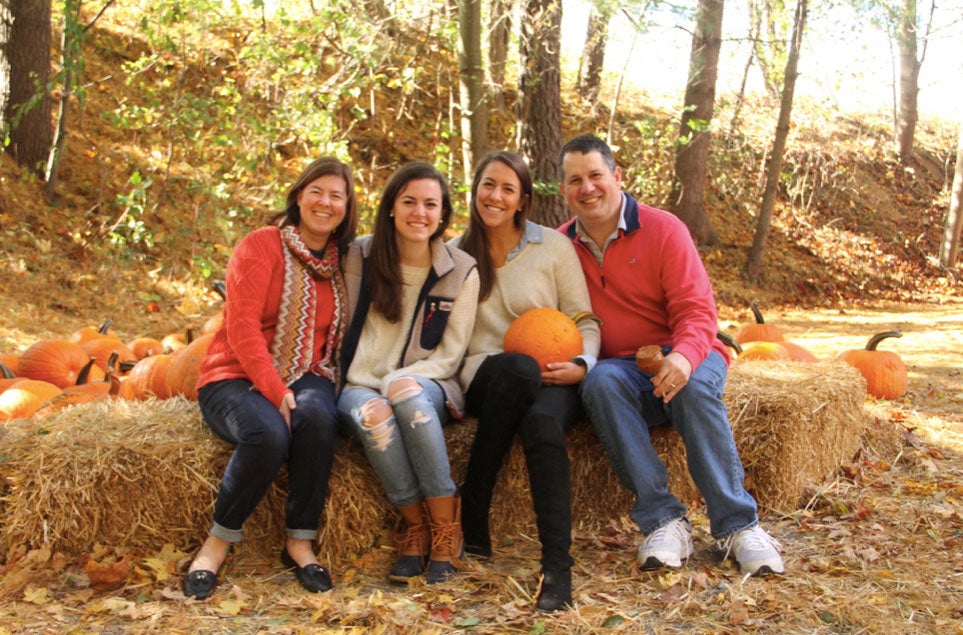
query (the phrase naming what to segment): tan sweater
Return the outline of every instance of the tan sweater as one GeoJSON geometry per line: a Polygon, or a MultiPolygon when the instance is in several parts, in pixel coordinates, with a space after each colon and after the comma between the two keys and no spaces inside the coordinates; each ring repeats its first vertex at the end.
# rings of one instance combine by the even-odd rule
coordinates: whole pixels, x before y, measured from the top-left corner
{"type": "MultiPolygon", "coordinates": [[[[474,330],[469,341],[466,359],[458,379],[466,391],[482,362],[489,355],[502,352],[504,334],[514,319],[529,309],[540,307],[556,308],[568,315],[583,311],[591,311],[590,300],[582,269],[571,241],[559,232],[528,222],[525,232],[526,245],[497,270],[491,294],[479,305],[474,330]]],[[[591,369],[595,364],[600,345],[599,325],[593,320],[581,320],[578,325],[583,339],[583,356],[591,369]]],[[[460,243],[460,236],[450,241],[455,247],[460,243]]]]}

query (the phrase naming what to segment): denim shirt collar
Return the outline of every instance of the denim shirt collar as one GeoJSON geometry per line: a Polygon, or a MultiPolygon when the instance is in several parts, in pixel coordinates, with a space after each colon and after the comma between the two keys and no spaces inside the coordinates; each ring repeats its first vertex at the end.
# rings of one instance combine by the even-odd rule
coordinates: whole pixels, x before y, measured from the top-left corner
{"type": "Polygon", "coordinates": [[[517,257],[529,243],[542,243],[544,239],[543,227],[531,221],[526,220],[526,222],[523,233],[517,246],[508,253],[506,262],[510,261],[517,257]]]}

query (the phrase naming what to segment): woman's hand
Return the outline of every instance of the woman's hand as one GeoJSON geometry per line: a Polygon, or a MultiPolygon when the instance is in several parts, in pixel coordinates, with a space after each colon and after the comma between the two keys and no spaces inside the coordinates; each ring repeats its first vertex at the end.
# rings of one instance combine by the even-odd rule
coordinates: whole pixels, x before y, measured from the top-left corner
{"type": "Polygon", "coordinates": [[[279,407],[279,411],[287,426],[290,434],[291,431],[291,412],[295,410],[297,406],[294,394],[291,392],[287,392],[282,399],[279,407]]]}
{"type": "Polygon", "coordinates": [[[547,386],[552,385],[571,385],[578,384],[585,377],[587,370],[585,366],[571,362],[547,363],[547,370],[543,371],[542,376],[542,383],[547,386]]]}

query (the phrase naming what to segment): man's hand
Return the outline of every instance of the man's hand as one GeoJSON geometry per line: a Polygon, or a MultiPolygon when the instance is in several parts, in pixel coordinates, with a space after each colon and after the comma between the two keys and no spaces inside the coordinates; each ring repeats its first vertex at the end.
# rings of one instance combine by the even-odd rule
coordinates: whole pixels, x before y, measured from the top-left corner
{"type": "Polygon", "coordinates": [[[654,395],[661,398],[667,404],[687,383],[693,369],[687,358],[680,353],[670,352],[664,359],[661,367],[657,373],[653,376],[652,381],[654,388],[654,395]]]}

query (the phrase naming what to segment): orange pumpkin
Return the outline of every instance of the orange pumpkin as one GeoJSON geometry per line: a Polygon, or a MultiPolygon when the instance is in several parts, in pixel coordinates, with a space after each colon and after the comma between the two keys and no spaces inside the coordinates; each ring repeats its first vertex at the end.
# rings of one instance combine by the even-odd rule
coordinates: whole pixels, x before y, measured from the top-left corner
{"type": "Polygon", "coordinates": [[[877,398],[892,400],[900,397],[906,392],[908,381],[908,370],[902,359],[895,352],[875,350],[879,343],[884,340],[890,338],[902,337],[902,333],[898,330],[879,333],[871,337],[864,349],[847,350],[837,355],[837,360],[850,364],[862,374],[867,383],[867,393],[877,398]]]}
{"type": "Polygon", "coordinates": [[[17,376],[19,363],[19,356],[15,354],[0,354],[0,373],[2,373],[3,377],[13,377],[17,376]]]}
{"type": "Polygon", "coordinates": [[[48,382],[30,379],[22,379],[14,383],[0,394],[0,421],[4,421],[32,416],[42,405],[62,393],[60,388],[48,382]]]}
{"type": "Polygon", "coordinates": [[[780,329],[774,325],[765,323],[764,319],[757,302],[753,300],[750,305],[756,321],[754,324],[748,324],[742,325],[735,335],[735,339],[741,344],[754,341],[766,341],[773,342],[784,341],[784,337],[780,329]]]}
{"type": "Polygon", "coordinates": [[[105,373],[94,365],[93,360],[80,345],[64,340],[51,339],[35,342],[20,356],[19,373],[22,377],[49,382],[61,388],[89,381],[99,381],[104,379],[105,373]]]}
{"type": "Polygon", "coordinates": [[[213,333],[220,329],[224,320],[224,311],[222,309],[209,318],[207,320],[201,328],[201,334],[213,333]]]}
{"type": "Polygon", "coordinates": [[[185,333],[174,333],[166,335],[161,341],[164,353],[175,353],[188,345],[192,340],[192,332],[189,328],[185,333]]]}
{"type": "Polygon", "coordinates": [[[557,309],[545,307],[541,307],[528,310],[513,321],[504,336],[503,347],[504,352],[515,352],[530,355],[538,362],[543,371],[547,369],[547,363],[568,361],[582,353],[583,347],[582,338],[575,321],[557,309]]]}
{"type": "Polygon", "coordinates": [[[72,343],[81,344],[87,341],[104,337],[117,337],[109,330],[113,320],[108,318],[97,327],[90,326],[86,326],[79,329],[72,334],[69,339],[72,343]]]}
{"type": "Polygon", "coordinates": [[[196,385],[199,377],[201,363],[213,338],[213,332],[200,336],[175,354],[167,372],[167,389],[171,397],[181,395],[188,399],[197,400],[197,389],[196,385]]]}
{"type": "Polygon", "coordinates": [[[138,361],[151,355],[155,355],[164,352],[164,348],[162,342],[156,338],[148,337],[140,337],[130,341],[127,345],[138,361]]]}
{"type": "MultiPolygon", "coordinates": [[[[132,363],[137,361],[136,357],[126,344],[118,338],[108,337],[101,337],[87,340],[80,345],[88,355],[94,358],[95,362],[100,369],[105,372],[109,371],[113,372],[126,362],[132,363]],[[114,359],[115,368],[110,368],[109,361],[113,355],[117,356],[114,359]]],[[[124,370],[119,373],[125,374],[124,370]]]]}
{"type": "Polygon", "coordinates": [[[753,359],[758,360],[783,361],[792,361],[808,363],[818,362],[818,358],[809,351],[800,345],[786,341],[775,342],[753,341],[741,346],[741,351],[738,356],[739,360],[753,359]]]}
{"type": "Polygon", "coordinates": [[[137,363],[123,380],[120,393],[123,398],[144,400],[153,397],[164,399],[170,397],[167,386],[167,372],[173,359],[173,354],[162,353],[147,357],[137,363]]]}

